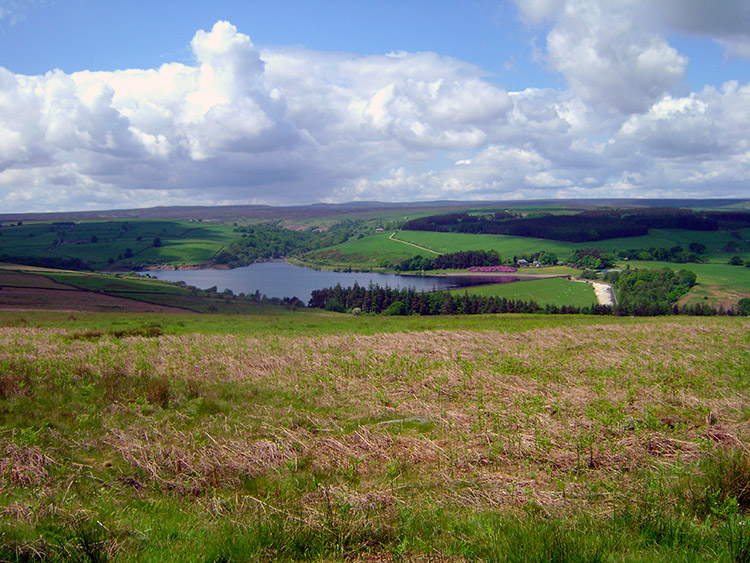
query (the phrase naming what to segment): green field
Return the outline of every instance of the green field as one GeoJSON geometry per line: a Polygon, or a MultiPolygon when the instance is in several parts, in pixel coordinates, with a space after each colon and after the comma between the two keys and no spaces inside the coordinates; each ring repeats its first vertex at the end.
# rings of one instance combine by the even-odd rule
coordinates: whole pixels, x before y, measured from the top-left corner
{"type": "Polygon", "coordinates": [[[306,254],[303,258],[303,263],[313,266],[320,266],[336,268],[355,267],[361,269],[372,269],[383,268],[385,265],[395,263],[419,253],[417,249],[389,239],[391,231],[365,237],[361,239],[353,239],[339,245],[306,254]]]}
{"type": "Polygon", "coordinates": [[[50,272],[45,275],[58,283],[67,284],[84,289],[96,291],[142,293],[175,294],[179,295],[190,294],[189,290],[179,286],[153,279],[145,279],[132,276],[114,276],[110,274],[101,274],[70,272],[50,272]]]}
{"type": "Polygon", "coordinates": [[[446,253],[470,250],[498,250],[503,258],[511,258],[515,254],[531,253],[543,250],[557,253],[560,258],[567,257],[573,245],[546,240],[490,235],[479,235],[414,231],[397,231],[393,240],[389,239],[393,231],[384,233],[356,240],[351,240],[331,248],[311,253],[305,256],[305,261],[340,267],[345,266],[371,268],[396,263],[404,259],[418,255],[429,256],[434,253],[446,253]],[[429,250],[422,250],[404,242],[415,244],[429,250]]]}
{"type": "Polygon", "coordinates": [[[708,250],[707,256],[711,262],[726,263],[733,254],[750,257],[750,229],[739,230],[742,240],[722,231],[709,232],[678,230],[664,230],[652,229],[648,236],[613,239],[584,243],[568,243],[543,239],[538,239],[497,235],[476,235],[456,233],[439,233],[420,231],[399,231],[395,237],[442,253],[455,252],[462,250],[496,250],[506,259],[518,254],[528,254],[541,251],[554,252],[560,259],[564,259],[574,250],[580,248],[597,248],[610,252],[629,249],[668,248],[681,245],[686,249],[691,242],[698,242],[704,244],[708,250]],[[740,246],[737,252],[729,253],[715,250],[722,248],[729,242],[735,242],[740,246]]]}
{"type": "Polygon", "coordinates": [[[560,258],[564,258],[577,246],[569,243],[541,239],[496,235],[478,235],[458,233],[441,233],[422,231],[399,231],[395,237],[401,240],[417,244],[441,253],[448,253],[466,250],[497,250],[503,258],[508,259],[515,255],[543,251],[556,253],[560,258]]]}
{"type": "Polygon", "coordinates": [[[697,276],[696,284],[682,301],[682,303],[705,303],[715,307],[721,306],[726,309],[730,308],[741,299],[750,297],[750,268],[742,266],[732,266],[725,263],[691,264],[679,264],[663,262],[641,261],[633,261],[627,264],[632,268],[670,268],[674,270],[688,270],[694,272],[697,276]]]}
{"type": "Polygon", "coordinates": [[[705,245],[707,250],[706,256],[713,262],[726,263],[733,254],[746,254],[750,259],[750,229],[741,229],[736,232],[741,238],[736,237],[726,231],[694,231],[673,229],[667,230],[651,229],[648,236],[606,240],[594,243],[595,247],[610,251],[633,249],[646,249],[651,247],[660,248],[670,248],[674,246],[681,246],[687,250],[691,242],[697,242],[705,245]],[[737,243],[738,247],[738,252],[725,252],[721,250],[725,245],[732,242],[737,243]]]}
{"type": "MultiPolygon", "coordinates": [[[[635,267],[666,267],[696,271],[699,284],[688,298],[727,307],[750,294],[750,283],[747,269],[726,266],[731,256],[738,255],[744,260],[750,260],[750,230],[706,232],[679,230],[652,230],[648,236],[575,244],[549,240],[493,235],[479,235],[391,230],[372,235],[375,229],[399,224],[407,217],[406,212],[393,210],[345,215],[346,219],[335,216],[289,220],[285,223],[294,228],[309,228],[315,226],[324,230],[340,220],[360,221],[349,235],[353,237],[345,243],[291,258],[292,263],[318,268],[376,270],[390,269],[405,258],[469,250],[497,250],[505,260],[542,251],[555,253],[560,260],[565,260],[576,248],[593,247],[612,252],[633,249],[686,247],[694,241],[706,246],[708,264],[665,264],[661,262],[630,262],[635,267]],[[731,252],[722,250],[733,243],[736,249],[731,252]]],[[[0,228],[0,255],[40,259],[80,259],[96,270],[127,270],[155,264],[206,264],[223,248],[238,236],[231,225],[194,221],[127,219],[103,221],[47,222],[5,225],[0,228]]],[[[583,296],[573,297],[562,285],[556,297],[545,289],[536,300],[541,303],[563,304],[583,301],[583,296]]],[[[192,296],[174,291],[171,296],[162,298],[162,304],[190,308],[192,296]]],[[[153,302],[148,290],[130,289],[120,291],[119,295],[153,302]]],[[[82,287],[95,289],[96,279],[81,279],[82,287]]],[[[530,213],[550,209],[530,206],[519,210],[530,213]]],[[[411,218],[430,212],[416,209],[408,212],[411,218]]],[[[60,267],[80,268],[82,266],[60,264],[60,267]]],[[[566,207],[554,212],[570,212],[566,207]]],[[[225,310],[222,301],[217,304],[225,310]]]]}
{"type": "Polygon", "coordinates": [[[231,226],[183,221],[136,220],[26,223],[20,226],[3,226],[0,230],[0,255],[49,258],[82,259],[95,269],[124,268],[147,263],[206,263],[216,252],[236,238],[231,226]],[[133,257],[125,257],[128,248],[132,251],[133,257]],[[161,246],[154,247],[155,238],[160,240],[161,246]]]}
{"type": "Polygon", "coordinates": [[[0,311],[0,561],[308,561],[319,562],[452,561],[742,561],[750,546],[748,397],[750,365],[747,319],[666,317],[645,319],[529,315],[483,316],[468,318],[377,318],[302,312],[245,316],[80,314],[0,311]]]}
{"type": "Polygon", "coordinates": [[[706,264],[677,264],[664,262],[640,261],[633,261],[629,263],[631,268],[671,268],[677,270],[688,270],[697,273],[697,284],[714,285],[736,289],[750,294],[750,268],[739,266],[731,266],[727,264],[716,264],[712,263],[706,264]]]}
{"type": "Polygon", "coordinates": [[[452,290],[452,293],[459,294],[466,292],[471,295],[490,296],[523,301],[534,301],[542,307],[548,305],[586,307],[598,303],[592,288],[589,284],[570,281],[563,278],[546,278],[544,279],[471,287],[466,289],[452,290]]]}
{"type": "MultiPolygon", "coordinates": [[[[678,230],[652,230],[650,236],[608,240],[577,244],[539,239],[493,235],[480,235],[418,231],[396,231],[394,238],[404,242],[390,239],[390,232],[355,240],[305,256],[302,264],[341,268],[376,268],[388,263],[392,264],[416,255],[431,256],[430,252],[403,243],[408,242],[437,253],[446,253],[470,250],[497,250],[505,260],[517,255],[536,253],[540,251],[553,252],[563,261],[576,248],[596,247],[609,252],[634,248],[669,248],[680,245],[686,248],[692,241],[706,245],[708,264],[630,261],[630,267],[686,269],[693,271],[698,275],[698,280],[704,287],[696,287],[691,295],[703,297],[701,291],[706,285],[714,285],[718,288],[706,296],[710,303],[728,306],[740,298],[750,296],[750,269],[727,265],[730,256],[737,254],[750,261],[750,228],[739,231],[740,239],[726,232],[705,232],[678,230]],[[716,250],[733,241],[739,245],[738,251],[730,253],[716,250]]],[[[583,303],[584,297],[570,297],[565,290],[556,296],[545,290],[539,299],[539,303],[549,302],[561,305],[570,300],[583,303]]],[[[546,267],[544,273],[556,273],[546,267]]],[[[619,267],[625,267],[629,262],[621,262],[619,267]]],[[[503,296],[508,289],[501,289],[503,296]]],[[[567,271],[575,275],[575,271],[567,271]]]]}

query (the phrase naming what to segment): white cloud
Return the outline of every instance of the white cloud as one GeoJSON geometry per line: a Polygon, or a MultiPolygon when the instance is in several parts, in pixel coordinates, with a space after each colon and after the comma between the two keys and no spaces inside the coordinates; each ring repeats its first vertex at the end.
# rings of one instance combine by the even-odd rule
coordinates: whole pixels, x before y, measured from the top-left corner
{"type": "Polygon", "coordinates": [[[536,0],[518,5],[529,23],[547,25],[546,57],[549,64],[568,78],[568,90],[536,89],[507,93],[485,78],[482,68],[434,53],[394,53],[378,56],[318,52],[299,48],[257,49],[249,38],[227,22],[217,22],[210,31],[198,31],[191,42],[195,64],[166,63],[158,68],[66,74],[56,70],[40,76],[18,76],[0,67],[0,187],[5,187],[0,203],[5,211],[177,204],[250,203],[293,204],[317,201],[534,198],[662,195],[666,193],[731,196],[746,195],[750,156],[746,132],[750,126],[750,85],[734,82],[689,94],[682,83],[687,60],[667,43],[667,30],[678,28],[722,41],[744,41],[746,30],[740,25],[730,33],[710,35],[719,23],[701,22],[700,14],[678,15],[679,6],[667,0],[657,12],[659,23],[643,25],[644,0],[617,3],[589,0],[536,0]]]}
{"type": "Polygon", "coordinates": [[[519,8],[532,21],[555,20],[547,36],[547,59],[550,67],[566,76],[573,93],[585,101],[607,110],[631,113],[644,111],[664,94],[682,85],[687,59],[670,46],[667,41],[644,24],[646,14],[636,9],[637,1],[624,3],[592,0],[570,0],[525,3],[519,1],[519,8]]]}

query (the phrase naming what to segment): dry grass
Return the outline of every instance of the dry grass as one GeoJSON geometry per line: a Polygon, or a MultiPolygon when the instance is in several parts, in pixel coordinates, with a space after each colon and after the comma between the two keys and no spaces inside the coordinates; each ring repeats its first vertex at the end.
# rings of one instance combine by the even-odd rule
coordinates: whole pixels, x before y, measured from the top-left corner
{"type": "MultiPolygon", "coordinates": [[[[69,339],[62,331],[0,328],[0,365],[5,366],[2,400],[34,401],[55,390],[62,398],[48,409],[61,433],[39,432],[39,445],[21,445],[15,434],[5,434],[0,470],[6,488],[63,490],[79,478],[73,469],[51,469],[52,459],[69,468],[82,463],[101,486],[143,499],[163,494],[192,500],[219,520],[234,522],[249,514],[282,513],[292,521],[329,529],[333,507],[346,506],[349,524],[360,522],[390,534],[401,506],[417,503],[475,511],[488,509],[519,510],[532,505],[544,515],[584,509],[609,515],[624,491],[638,489],[640,472],[686,465],[715,449],[748,450],[748,323],[741,319],[655,319],[597,326],[535,330],[511,334],[492,331],[432,332],[307,338],[219,336],[99,337],[95,340],[69,339]],[[65,430],[65,416],[81,422],[65,430]]],[[[2,518],[28,519],[29,504],[13,501],[2,507],[2,518]]]]}
{"type": "MultiPolygon", "coordinates": [[[[715,365],[739,370],[748,360],[736,354],[743,344],[744,324],[721,328],[720,334],[705,328],[663,322],[567,329],[539,330],[517,334],[443,331],[389,335],[306,338],[177,337],[68,342],[47,331],[3,329],[10,344],[0,356],[25,368],[53,356],[61,359],[83,381],[102,380],[110,403],[137,398],[128,394],[139,377],[149,382],[144,397],[152,404],[168,407],[170,394],[177,408],[188,399],[175,390],[181,384],[210,398],[218,384],[246,385],[253,403],[244,406],[262,426],[261,432],[233,431],[238,437],[206,447],[196,445],[195,436],[172,425],[151,429],[140,420],[133,429],[110,429],[106,442],[151,478],[157,478],[169,459],[183,460],[186,474],[218,474],[217,467],[235,466],[234,473],[256,473],[265,467],[267,471],[294,455],[308,457],[323,470],[341,470],[351,457],[361,459],[358,472],[371,472],[391,461],[415,467],[430,466],[448,468],[456,474],[484,474],[484,467],[509,466],[532,462],[555,472],[587,465],[589,469],[628,469],[649,459],[694,458],[703,440],[742,445],[746,431],[736,418],[745,393],[713,373],[715,365]],[[408,420],[403,424],[381,425],[384,420],[408,420]]],[[[236,411],[230,417],[245,422],[254,420],[236,411]]]]}
{"type": "Polygon", "coordinates": [[[46,485],[49,477],[47,466],[53,461],[48,457],[37,447],[19,446],[11,442],[6,442],[3,446],[0,462],[0,473],[3,477],[0,487],[4,488],[21,487],[41,487],[46,485]]]}

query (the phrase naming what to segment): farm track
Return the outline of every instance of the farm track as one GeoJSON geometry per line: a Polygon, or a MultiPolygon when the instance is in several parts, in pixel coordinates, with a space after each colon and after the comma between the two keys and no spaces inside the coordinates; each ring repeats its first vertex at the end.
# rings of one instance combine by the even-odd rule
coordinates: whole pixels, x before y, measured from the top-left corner
{"type": "Polygon", "coordinates": [[[393,237],[397,233],[395,231],[389,236],[389,240],[390,240],[414,247],[421,250],[432,253],[436,255],[442,255],[442,253],[433,250],[416,244],[401,240],[393,237]]]}
{"type": "Polygon", "coordinates": [[[609,284],[598,282],[592,282],[593,287],[598,301],[600,305],[606,305],[615,306],[615,301],[614,292],[612,288],[609,284]]]}
{"type": "Polygon", "coordinates": [[[580,280],[584,283],[590,283],[593,288],[599,305],[604,305],[615,306],[616,301],[613,288],[608,284],[601,282],[589,282],[584,280],[580,280]]]}

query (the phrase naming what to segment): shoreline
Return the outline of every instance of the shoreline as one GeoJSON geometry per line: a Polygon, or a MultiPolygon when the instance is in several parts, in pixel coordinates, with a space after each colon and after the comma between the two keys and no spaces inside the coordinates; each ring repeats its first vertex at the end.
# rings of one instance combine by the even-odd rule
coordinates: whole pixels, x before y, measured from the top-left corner
{"type": "MultiPolygon", "coordinates": [[[[539,279],[546,279],[558,277],[570,278],[570,274],[564,273],[549,274],[541,273],[528,273],[519,271],[513,272],[471,272],[467,271],[434,273],[416,272],[404,272],[372,269],[364,271],[356,270],[351,270],[351,273],[369,273],[390,274],[408,277],[462,277],[487,278],[514,277],[524,281],[539,279]]],[[[136,270],[141,272],[160,271],[175,271],[186,270],[190,271],[203,270],[230,270],[235,269],[223,264],[219,265],[208,263],[201,264],[154,264],[141,267],[136,270]]],[[[340,272],[343,270],[335,268],[329,269],[304,265],[283,259],[277,260],[266,260],[240,267],[246,267],[261,263],[274,262],[283,262],[291,266],[318,271],[340,272]]]]}
{"type": "Polygon", "coordinates": [[[453,273],[431,274],[423,274],[426,275],[440,277],[515,277],[523,280],[546,279],[560,277],[569,278],[571,274],[546,274],[524,273],[517,271],[515,272],[461,272],[453,273]]]}
{"type": "Polygon", "coordinates": [[[206,263],[202,264],[179,264],[175,265],[169,264],[159,264],[145,265],[138,268],[137,271],[167,271],[190,270],[230,270],[229,266],[206,263]]]}

